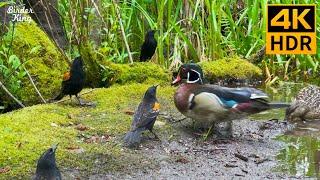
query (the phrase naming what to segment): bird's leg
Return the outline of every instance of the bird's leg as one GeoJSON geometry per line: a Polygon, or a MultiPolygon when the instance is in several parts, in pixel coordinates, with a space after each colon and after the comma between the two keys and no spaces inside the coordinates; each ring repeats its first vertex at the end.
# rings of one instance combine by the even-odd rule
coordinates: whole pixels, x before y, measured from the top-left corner
{"type": "Polygon", "coordinates": [[[154,135],[155,139],[160,140],[160,138],[154,133],[152,129],[149,129],[150,132],[154,135]]]}
{"type": "Polygon", "coordinates": [[[233,134],[232,127],[232,121],[227,121],[229,122],[226,122],[225,132],[226,132],[224,136],[228,138],[232,138],[233,134]]]}
{"type": "Polygon", "coordinates": [[[80,105],[83,106],[87,104],[83,102],[80,97],[76,94],[77,95],[75,95],[80,105]]]}
{"type": "Polygon", "coordinates": [[[217,135],[218,137],[223,138],[228,138],[232,137],[232,121],[227,121],[229,122],[225,122],[224,127],[222,128],[219,126],[220,124],[215,123],[212,125],[204,136],[204,140],[207,140],[209,136],[211,136],[213,133],[217,135]],[[221,132],[222,131],[224,132],[221,132]]]}
{"type": "Polygon", "coordinates": [[[227,121],[229,122],[223,122],[222,128],[218,123],[215,127],[215,134],[219,136],[219,137],[224,139],[225,138],[231,138],[232,136],[232,121],[227,121]]]}
{"type": "Polygon", "coordinates": [[[76,96],[77,100],[78,100],[80,105],[83,106],[95,107],[97,105],[93,102],[87,102],[82,99],[77,95],[76,96]]]}

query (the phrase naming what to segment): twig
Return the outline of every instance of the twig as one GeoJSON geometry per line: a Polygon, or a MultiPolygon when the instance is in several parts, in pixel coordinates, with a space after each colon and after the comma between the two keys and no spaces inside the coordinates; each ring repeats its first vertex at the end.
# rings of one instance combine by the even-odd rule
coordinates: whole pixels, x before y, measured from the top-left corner
{"type": "Polygon", "coordinates": [[[241,153],[237,153],[233,154],[236,155],[234,156],[246,162],[248,162],[249,158],[248,160],[248,157],[245,156],[240,154],[241,153]]]}
{"type": "Polygon", "coordinates": [[[128,52],[129,59],[131,64],[133,63],[133,59],[131,53],[130,48],[127,41],[123,25],[119,10],[119,8],[116,2],[114,1],[116,0],[113,0],[114,5],[116,10],[117,17],[118,17],[121,30],[121,31],[125,45],[128,52]]]}
{"type": "Polygon", "coordinates": [[[23,67],[29,78],[29,79],[37,93],[43,102],[43,103],[47,103],[46,102],[45,100],[36,86],[30,74],[26,68],[25,67],[24,65],[23,67]]]}
{"type": "MultiPolygon", "coordinates": [[[[63,102],[70,100],[71,99],[61,99],[63,100],[56,101],[51,104],[55,104],[63,102]]],[[[88,91],[81,94],[79,95],[84,95],[90,93],[96,89],[92,89],[88,91]]]]}
{"type": "Polygon", "coordinates": [[[0,80],[0,85],[3,90],[15,101],[23,108],[26,107],[20,102],[22,101],[20,101],[10,93],[10,92],[4,85],[0,80]]]}

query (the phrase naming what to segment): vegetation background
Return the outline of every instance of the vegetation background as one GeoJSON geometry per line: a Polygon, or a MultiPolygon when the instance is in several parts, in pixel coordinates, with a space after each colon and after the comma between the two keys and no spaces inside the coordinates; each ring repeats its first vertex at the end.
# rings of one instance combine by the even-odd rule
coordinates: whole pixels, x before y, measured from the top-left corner
{"type": "MultiPolygon", "coordinates": [[[[271,86],[283,81],[319,83],[320,41],[320,9],[318,0],[215,0],[131,0],[59,0],[41,1],[42,5],[48,9],[50,17],[39,15],[33,18],[41,24],[44,18],[58,20],[58,24],[53,23],[52,28],[56,33],[47,33],[54,41],[62,54],[58,59],[64,59],[69,63],[75,56],[82,55],[87,63],[88,78],[90,87],[110,86],[110,79],[115,73],[109,70],[111,62],[119,64],[127,64],[138,62],[140,47],[148,30],[153,29],[159,30],[156,36],[158,43],[156,54],[151,61],[168,70],[173,71],[182,63],[191,61],[198,62],[210,62],[226,57],[232,57],[236,56],[249,61],[263,70],[265,84],[271,86]],[[317,33],[318,53],[314,55],[265,55],[266,10],[267,4],[280,4],[316,4],[317,33]],[[54,36],[60,34],[60,39],[54,36]]],[[[15,29],[12,22],[7,34],[2,35],[0,39],[0,69],[1,73],[0,79],[3,84],[13,95],[17,94],[22,85],[21,79],[28,76],[24,65],[31,57],[43,55],[43,43],[36,44],[21,54],[14,50],[13,43],[16,39],[13,34],[15,29]]],[[[1,2],[0,7],[20,3],[13,1],[1,2]]],[[[28,5],[35,0],[24,0],[20,2],[28,5]]],[[[47,30],[47,26],[43,26],[43,30],[47,30]]]]}

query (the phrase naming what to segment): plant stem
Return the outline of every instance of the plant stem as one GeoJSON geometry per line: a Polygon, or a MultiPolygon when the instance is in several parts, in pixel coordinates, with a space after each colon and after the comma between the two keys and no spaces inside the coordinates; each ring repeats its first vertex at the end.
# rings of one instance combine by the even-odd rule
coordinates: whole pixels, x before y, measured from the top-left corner
{"type": "Polygon", "coordinates": [[[22,103],[21,101],[20,101],[14,96],[12,94],[4,85],[0,80],[0,86],[9,96],[23,108],[25,107],[22,103]]]}

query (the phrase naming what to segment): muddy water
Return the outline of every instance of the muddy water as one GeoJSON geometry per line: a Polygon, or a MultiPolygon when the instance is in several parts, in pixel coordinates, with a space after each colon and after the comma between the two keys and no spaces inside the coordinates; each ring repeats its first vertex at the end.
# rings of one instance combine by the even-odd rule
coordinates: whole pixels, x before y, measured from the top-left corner
{"type": "MultiPolygon", "coordinates": [[[[296,124],[294,128],[290,128],[282,135],[280,135],[275,139],[286,144],[285,145],[284,148],[279,151],[277,155],[277,158],[279,162],[279,166],[274,171],[280,171],[293,176],[298,177],[306,177],[306,176],[319,178],[320,176],[319,167],[320,169],[320,121],[314,121],[312,122],[308,122],[296,124]]],[[[278,89],[272,89],[270,88],[266,90],[274,102],[275,101],[290,102],[299,89],[305,86],[301,84],[287,84],[278,89]]],[[[284,110],[274,110],[262,113],[261,113],[252,117],[256,120],[277,117],[284,117],[284,110]]]]}

